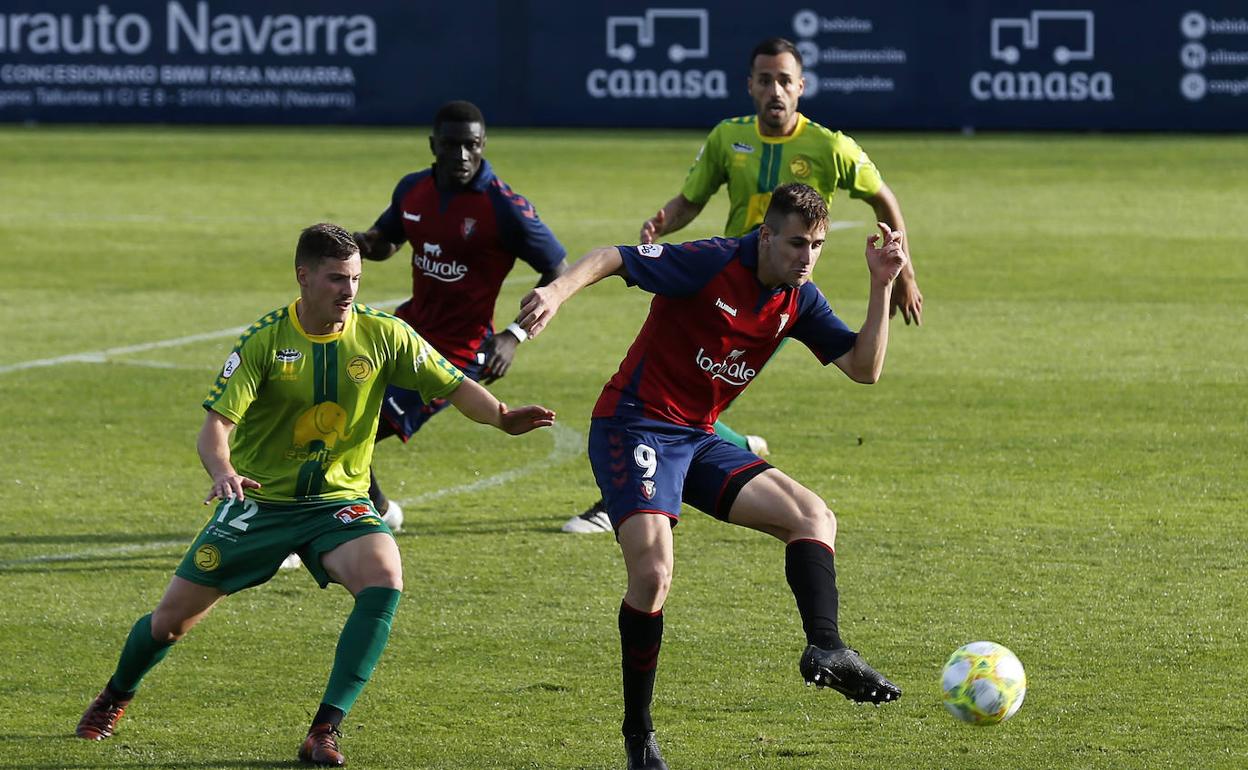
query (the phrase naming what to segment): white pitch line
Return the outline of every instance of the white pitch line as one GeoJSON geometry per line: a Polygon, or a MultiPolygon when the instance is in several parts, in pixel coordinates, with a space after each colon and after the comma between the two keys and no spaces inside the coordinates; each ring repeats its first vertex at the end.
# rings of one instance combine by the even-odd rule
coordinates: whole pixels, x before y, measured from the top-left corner
{"type": "MultiPolygon", "coordinates": [[[[117,347],[1,366],[0,374],[34,368],[54,366],[67,363],[112,363],[163,368],[190,368],[185,366],[149,360],[109,360],[114,356],[166,348],[237,335],[246,327],[232,328],[141,344],[117,347]]],[[[474,492],[502,485],[576,455],[583,444],[582,436],[577,432],[557,422],[551,429],[554,442],[552,449],[543,459],[462,485],[434,490],[426,494],[399,500],[402,505],[422,503],[453,495],[474,492]]],[[[25,558],[0,561],[0,571],[16,566],[84,560],[188,545],[188,540],[125,545],[107,549],[96,549],[60,554],[43,554],[25,558]]],[[[398,306],[405,298],[366,303],[379,308],[398,306]]],[[[504,285],[532,281],[531,276],[508,276],[504,285]]]]}
{"type": "MultiPolygon", "coordinates": [[[[247,326],[240,326],[157,341],[71,354],[4,365],[0,365],[0,374],[36,368],[48,367],[71,363],[106,363],[110,358],[123,355],[180,346],[197,342],[219,339],[225,337],[238,336],[247,326]]],[[[380,307],[396,305],[404,300],[387,300],[374,305],[380,307]]]]}
{"type": "MultiPolygon", "coordinates": [[[[195,334],[158,341],[71,354],[10,364],[0,365],[0,374],[72,363],[111,363],[110,359],[117,356],[185,345],[197,342],[212,340],[239,335],[246,327],[242,326],[195,334]]],[[[395,307],[408,299],[405,297],[396,299],[388,299],[376,302],[366,302],[370,307],[383,308],[395,307]]],[[[504,280],[503,285],[513,285],[517,283],[534,282],[532,275],[513,275],[504,280]]]]}
{"type": "MultiPolygon", "coordinates": [[[[557,422],[551,429],[554,443],[549,453],[542,459],[483,478],[470,483],[434,490],[426,494],[402,499],[398,501],[402,505],[411,505],[430,502],[448,496],[477,492],[486,489],[504,485],[516,479],[543,469],[579,453],[583,444],[583,438],[578,432],[557,422]]],[[[17,566],[87,560],[148,551],[162,550],[174,547],[186,547],[194,536],[188,536],[187,540],[163,541],[150,543],[123,545],[105,549],[94,549],[58,554],[42,554],[23,558],[0,561],[0,571],[17,566]]]]}
{"type": "Polygon", "coordinates": [[[503,485],[523,476],[548,467],[554,463],[578,454],[583,449],[583,438],[578,432],[557,422],[551,429],[555,444],[549,454],[543,459],[462,485],[435,490],[426,494],[400,500],[400,505],[406,505],[429,502],[446,496],[474,492],[503,485]]]}
{"type": "Polygon", "coordinates": [[[106,549],[95,549],[59,554],[44,554],[25,558],[0,561],[0,570],[16,566],[35,564],[74,561],[113,556],[149,551],[161,550],[177,546],[184,548],[190,544],[191,538],[184,540],[166,541],[138,544],[122,545],[106,549]]]}

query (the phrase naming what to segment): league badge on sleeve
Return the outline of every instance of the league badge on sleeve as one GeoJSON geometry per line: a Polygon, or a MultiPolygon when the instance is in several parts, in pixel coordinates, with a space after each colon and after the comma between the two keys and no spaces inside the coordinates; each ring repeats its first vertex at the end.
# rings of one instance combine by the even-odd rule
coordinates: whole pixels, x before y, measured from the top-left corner
{"type": "Polygon", "coordinates": [[[233,351],[226,360],[221,375],[223,379],[229,379],[241,364],[241,358],[238,351],[233,351]]]}
{"type": "Polygon", "coordinates": [[[663,250],[663,246],[659,244],[642,244],[637,247],[637,252],[642,256],[649,258],[658,258],[661,254],[663,250]]]}

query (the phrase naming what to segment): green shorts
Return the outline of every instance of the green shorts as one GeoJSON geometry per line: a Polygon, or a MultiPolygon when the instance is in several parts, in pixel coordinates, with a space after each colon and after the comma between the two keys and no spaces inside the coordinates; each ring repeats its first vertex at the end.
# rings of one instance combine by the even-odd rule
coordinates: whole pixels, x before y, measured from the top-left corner
{"type": "Polygon", "coordinates": [[[233,499],[220,502],[176,569],[175,574],[194,583],[215,587],[229,594],[262,584],[272,578],[288,555],[296,552],[322,588],[333,582],[321,563],[321,556],[349,540],[375,533],[392,534],[368,499],[307,503],[273,503],[233,499]]]}

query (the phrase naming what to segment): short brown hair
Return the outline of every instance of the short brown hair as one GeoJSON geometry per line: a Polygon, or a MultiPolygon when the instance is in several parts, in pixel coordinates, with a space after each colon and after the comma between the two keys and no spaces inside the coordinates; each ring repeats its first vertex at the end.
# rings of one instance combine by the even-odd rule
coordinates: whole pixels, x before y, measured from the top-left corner
{"type": "Polygon", "coordinates": [[[773,192],[764,220],[770,229],[778,231],[783,219],[790,214],[797,214],[808,227],[827,223],[828,215],[826,202],[819,192],[807,185],[799,183],[789,183],[777,187],[773,192]]]}
{"type": "Polygon", "coordinates": [[[311,268],[323,259],[332,259],[346,260],[360,253],[359,248],[352,235],[342,227],[329,223],[319,223],[306,228],[301,232],[295,255],[295,264],[311,268]]]}

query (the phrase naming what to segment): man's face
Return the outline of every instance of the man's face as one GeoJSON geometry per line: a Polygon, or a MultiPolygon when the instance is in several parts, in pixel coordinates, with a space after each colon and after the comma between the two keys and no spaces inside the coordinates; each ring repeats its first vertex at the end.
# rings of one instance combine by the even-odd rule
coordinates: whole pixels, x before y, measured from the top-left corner
{"type": "Polygon", "coordinates": [[[798,102],[804,90],[804,81],[799,61],[787,51],[775,56],[761,55],[755,57],[748,82],[748,90],[755,104],[761,132],[765,135],[784,135],[791,132],[795,126],[798,102]]]}
{"type": "MultiPolygon", "coordinates": [[[[345,322],[357,295],[361,273],[361,257],[356,254],[346,260],[330,258],[320,260],[314,269],[297,265],[297,275],[305,312],[315,325],[327,326],[345,322]]],[[[310,333],[324,333],[322,329],[306,328],[310,333]]]]}
{"type": "Polygon", "coordinates": [[[824,244],[826,236],[826,221],[808,227],[798,214],[789,214],[783,219],[779,228],[773,231],[765,221],[760,230],[759,269],[758,275],[761,282],[773,288],[783,285],[798,288],[810,280],[824,244]]]}
{"type": "Polygon", "coordinates": [[[447,122],[441,124],[430,138],[430,146],[436,162],[436,184],[443,189],[461,189],[467,186],[476,174],[481,164],[485,142],[484,125],[479,122],[447,122]]]}

